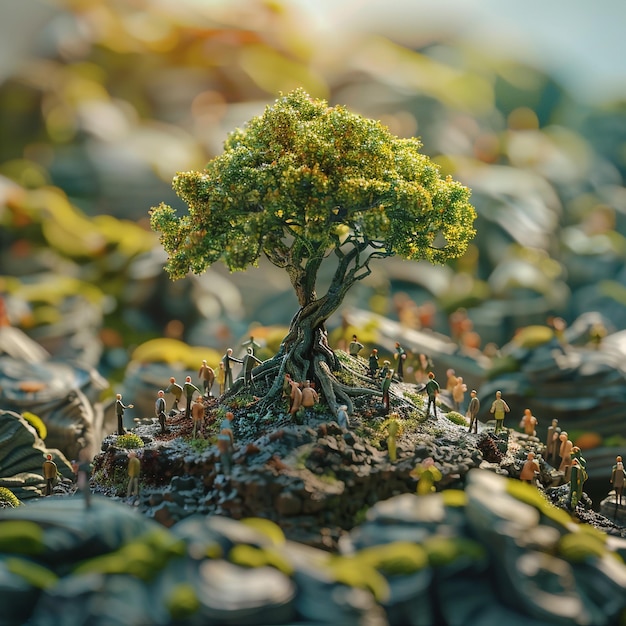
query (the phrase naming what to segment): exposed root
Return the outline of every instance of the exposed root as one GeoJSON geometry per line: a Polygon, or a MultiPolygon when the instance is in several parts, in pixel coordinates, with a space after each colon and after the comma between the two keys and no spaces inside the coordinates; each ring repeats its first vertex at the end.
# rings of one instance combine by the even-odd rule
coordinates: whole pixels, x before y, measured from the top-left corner
{"type": "Polygon", "coordinates": [[[315,361],[315,368],[323,390],[325,399],[335,415],[340,405],[336,398],[341,398],[341,403],[346,405],[349,414],[353,413],[354,409],[351,398],[359,396],[368,395],[377,396],[381,395],[381,391],[369,388],[361,387],[351,387],[340,382],[336,378],[332,373],[326,362],[321,359],[315,361]]]}

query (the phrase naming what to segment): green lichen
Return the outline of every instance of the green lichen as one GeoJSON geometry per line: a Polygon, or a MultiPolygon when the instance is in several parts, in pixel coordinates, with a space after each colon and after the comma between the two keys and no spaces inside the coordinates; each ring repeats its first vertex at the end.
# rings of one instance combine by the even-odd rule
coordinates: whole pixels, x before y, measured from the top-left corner
{"type": "Polygon", "coordinates": [[[598,541],[605,545],[607,544],[608,538],[607,534],[588,524],[580,524],[575,527],[579,533],[587,534],[592,536],[598,541]]]}
{"type": "Polygon", "coordinates": [[[285,536],[281,528],[275,523],[268,519],[256,517],[241,519],[241,523],[258,531],[271,540],[272,544],[276,546],[284,545],[286,541],[285,536]]]}
{"type": "Polygon", "coordinates": [[[165,603],[167,609],[171,617],[175,620],[184,620],[194,615],[200,607],[200,602],[192,585],[187,583],[182,583],[175,586],[171,591],[165,603]]]}
{"type": "Polygon", "coordinates": [[[11,557],[6,560],[6,566],[9,571],[25,580],[31,585],[39,589],[48,589],[52,587],[57,583],[58,577],[49,569],[41,565],[29,560],[16,557],[11,557]]]}
{"type": "Polygon", "coordinates": [[[457,425],[462,426],[467,426],[468,424],[466,418],[461,414],[455,411],[450,411],[444,415],[448,420],[457,425]]]}
{"type": "Polygon", "coordinates": [[[47,436],[47,428],[45,424],[41,418],[35,414],[30,412],[23,412],[22,416],[37,432],[37,433],[42,440],[45,440],[47,436]]]}
{"type": "Polygon", "coordinates": [[[231,409],[235,409],[244,408],[254,403],[256,399],[252,395],[248,394],[241,394],[236,397],[229,400],[229,405],[231,409]]]}
{"type": "Polygon", "coordinates": [[[534,325],[530,325],[518,331],[511,342],[523,348],[534,349],[551,341],[555,337],[554,332],[549,326],[534,325]]]}
{"type": "Polygon", "coordinates": [[[472,540],[459,537],[453,537],[433,536],[425,541],[423,545],[429,561],[430,565],[434,567],[442,567],[455,562],[461,558],[468,559],[472,561],[479,561],[485,558],[485,550],[480,544],[472,540]]]}
{"type": "Polygon", "coordinates": [[[10,507],[15,508],[21,504],[19,500],[12,491],[5,487],[0,487],[0,502],[8,504],[10,507]]]}
{"type": "Polygon", "coordinates": [[[207,450],[213,443],[212,439],[207,439],[198,437],[187,440],[187,444],[196,454],[201,454],[207,450]]]}
{"type": "Polygon", "coordinates": [[[336,556],[331,558],[327,564],[328,573],[332,576],[335,581],[350,587],[369,590],[378,602],[384,602],[389,598],[390,592],[389,585],[384,576],[372,566],[356,557],[346,556],[336,556]]]}
{"type": "Polygon", "coordinates": [[[449,489],[441,492],[441,496],[443,500],[445,506],[454,508],[458,508],[466,506],[468,498],[464,490],[449,489]]]}
{"type": "Polygon", "coordinates": [[[213,559],[218,559],[223,557],[223,550],[220,544],[216,542],[207,545],[204,554],[206,558],[213,559]]]}
{"type": "Polygon", "coordinates": [[[506,491],[513,497],[535,508],[544,516],[549,520],[561,527],[566,528],[572,523],[571,517],[565,511],[554,506],[544,497],[542,493],[533,486],[520,481],[509,479],[506,484],[506,491]]]}
{"type": "Polygon", "coordinates": [[[75,575],[81,575],[90,573],[113,574],[129,574],[142,580],[149,581],[172,559],[184,555],[185,551],[184,541],[176,538],[166,531],[159,529],[148,533],[110,553],[90,559],[79,564],[74,570],[75,575]]]}
{"type": "Polygon", "coordinates": [[[407,575],[423,569],[428,566],[429,562],[427,553],[423,547],[414,543],[397,541],[392,543],[374,546],[362,549],[355,556],[356,560],[366,565],[374,568],[386,576],[407,575]]]}
{"type": "Polygon", "coordinates": [[[116,442],[116,446],[123,449],[134,449],[139,448],[144,446],[143,440],[139,436],[134,433],[126,433],[126,434],[118,436],[116,442]]]}
{"type": "Polygon", "coordinates": [[[44,550],[44,532],[41,526],[33,522],[18,520],[8,520],[0,522],[0,553],[31,555],[41,554],[44,550]]]}
{"type": "Polygon", "coordinates": [[[590,560],[603,557],[607,552],[605,543],[596,536],[590,533],[580,532],[566,534],[562,536],[557,546],[558,555],[569,562],[580,563],[590,560]]]}
{"type": "Polygon", "coordinates": [[[502,375],[516,372],[520,370],[520,363],[512,356],[506,355],[504,356],[494,358],[487,373],[487,378],[491,380],[497,378],[502,375]]]}
{"type": "Polygon", "coordinates": [[[240,544],[233,547],[228,556],[229,560],[233,563],[244,567],[255,568],[267,566],[273,567],[288,576],[292,575],[294,570],[292,566],[286,558],[276,550],[270,547],[261,548],[245,544],[240,544]]]}

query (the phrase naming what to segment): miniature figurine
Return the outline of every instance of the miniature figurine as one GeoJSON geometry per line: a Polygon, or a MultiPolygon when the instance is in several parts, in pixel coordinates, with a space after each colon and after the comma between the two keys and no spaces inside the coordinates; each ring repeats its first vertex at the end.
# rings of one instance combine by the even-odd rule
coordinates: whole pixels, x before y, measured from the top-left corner
{"type": "Polygon", "coordinates": [[[430,414],[430,408],[432,404],[433,410],[433,415],[436,416],[436,400],[440,390],[440,387],[438,383],[435,379],[434,373],[432,371],[428,373],[428,381],[426,384],[425,389],[428,396],[428,402],[427,406],[426,415],[429,416],[430,414]]]}
{"type": "Polygon", "coordinates": [[[382,394],[382,398],[383,406],[388,413],[390,406],[390,396],[389,392],[392,378],[394,372],[392,369],[388,369],[385,376],[382,380],[381,384],[382,394]]]}
{"type": "Polygon", "coordinates": [[[616,456],[616,465],[613,465],[610,481],[615,492],[616,505],[622,505],[622,497],[624,485],[626,481],[626,472],[624,468],[621,456],[616,456]]]}
{"type": "Polygon", "coordinates": [[[203,424],[205,412],[204,404],[199,397],[193,404],[191,408],[191,415],[193,423],[193,427],[192,436],[195,440],[196,434],[199,430],[200,436],[203,436],[203,424]]]}
{"type": "Polygon", "coordinates": [[[520,480],[527,483],[531,484],[535,484],[540,471],[540,467],[539,463],[535,458],[534,452],[528,452],[527,459],[524,463],[521,470],[520,476],[520,480]]]}
{"type": "Polygon", "coordinates": [[[172,411],[178,411],[179,407],[178,405],[183,393],[183,387],[177,383],[174,377],[170,377],[169,381],[170,383],[165,390],[166,393],[171,393],[174,397],[174,401],[172,407],[172,411]]]}
{"type": "Polygon", "coordinates": [[[357,357],[359,353],[364,347],[358,340],[356,334],[352,336],[352,340],[349,345],[349,354],[354,357],[357,357]]]}
{"type": "Polygon", "coordinates": [[[398,361],[396,372],[399,381],[402,382],[403,380],[403,373],[404,361],[406,360],[407,356],[405,351],[399,342],[395,342],[395,348],[394,359],[398,361]]]}
{"type": "Polygon", "coordinates": [[[465,393],[467,390],[467,385],[463,382],[463,378],[459,376],[455,385],[452,391],[452,396],[454,405],[454,409],[459,413],[462,409],[465,397],[465,393]]]}
{"type": "Polygon", "coordinates": [[[559,317],[549,316],[546,321],[548,326],[549,326],[553,329],[555,337],[557,340],[563,352],[565,353],[564,349],[567,344],[567,339],[565,333],[567,327],[567,323],[563,318],[559,317]]]}
{"type": "Polygon", "coordinates": [[[368,374],[375,380],[379,372],[379,362],[378,351],[377,349],[373,349],[369,357],[369,369],[368,374]]]}
{"type": "Polygon", "coordinates": [[[239,363],[243,363],[243,361],[232,356],[233,352],[232,348],[228,348],[226,352],[222,358],[221,363],[223,363],[225,375],[225,390],[227,390],[232,386],[233,382],[232,368],[231,364],[232,362],[239,363]]]}
{"type": "Polygon", "coordinates": [[[224,362],[220,361],[216,375],[216,379],[218,383],[220,396],[224,394],[225,390],[225,385],[226,379],[224,362]]]}
{"type": "Polygon", "coordinates": [[[578,458],[572,458],[570,468],[570,497],[569,506],[570,510],[574,510],[577,504],[580,500],[582,496],[584,483],[587,477],[586,471],[581,466],[578,458]]]}
{"type": "Polygon", "coordinates": [[[496,423],[495,428],[495,434],[498,434],[503,428],[504,418],[506,413],[510,411],[508,404],[502,399],[501,395],[501,391],[496,391],[496,398],[492,404],[490,409],[490,413],[494,414],[495,419],[496,423]]]}
{"type": "Polygon", "coordinates": [[[347,410],[347,405],[339,405],[337,412],[337,422],[340,427],[345,431],[349,430],[349,418],[347,410]]]}
{"type": "Polygon", "coordinates": [[[420,329],[419,310],[417,305],[406,292],[398,292],[393,297],[393,303],[395,307],[398,320],[402,326],[413,329],[420,329]]]}
{"type": "Polygon", "coordinates": [[[302,393],[299,383],[289,378],[290,392],[290,396],[289,413],[293,415],[298,411],[302,403],[302,393]]]}
{"type": "Polygon", "coordinates": [[[249,347],[252,351],[253,356],[254,355],[256,349],[261,347],[260,344],[259,344],[255,341],[253,336],[250,336],[249,340],[245,341],[240,345],[245,348],[246,348],[246,351],[249,347]]]}
{"type": "Polygon", "coordinates": [[[402,426],[399,420],[399,417],[397,413],[392,413],[388,419],[380,426],[387,431],[387,445],[389,458],[392,463],[396,461],[397,457],[397,439],[402,433],[402,426]]]}
{"type": "Polygon", "coordinates": [[[134,404],[124,405],[122,401],[122,395],[118,393],[116,396],[116,403],[115,403],[117,419],[117,434],[120,435],[125,434],[125,430],[123,426],[123,418],[125,409],[130,409],[134,408],[134,404]]]}
{"type": "Polygon", "coordinates": [[[137,496],[139,495],[139,479],[141,468],[141,464],[136,452],[132,450],[128,452],[128,463],[127,472],[129,479],[127,491],[127,499],[132,495],[137,496]]]}
{"type": "Polygon", "coordinates": [[[432,370],[433,365],[430,359],[427,355],[423,353],[419,353],[417,359],[417,363],[415,371],[415,375],[416,383],[421,384],[425,384],[428,380],[428,372],[432,370]]]}
{"type": "Polygon", "coordinates": [[[464,307],[460,307],[449,316],[450,335],[453,340],[460,345],[465,334],[471,326],[471,321],[468,316],[467,311],[464,307]]]}
{"type": "Polygon", "coordinates": [[[529,408],[524,409],[524,414],[521,420],[519,425],[523,430],[526,435],[532,436],[536,436],[536,428],[538,421],[529,408]]]}
{"type": "Polygon", "coordinates": [[[219,433],[217,437],[217,446],[220,453],[220,458],[223,472],[226,476],[230,475],[232,468],[232,457],[234,449],[234,437],[232,429],[232,421],[234,417],[233,413],[229,411],[222,422],[219,433]]]}
{"type": "Polygon", "coordinates": [[[315,405],[319,401],[319,397],[317,392],[311,385],[310,381],[306,380],[301,391],[302,396],[301,405],[306,408],[309,408],[315,405]]]}
{"type": "Polygon", "coordinates": [[[556,442],[558,438],[558,433],[560,433],[560,429],[558,426],[558,419],[554,418],[556,419],[552,419],[551,425],[548,427],[547,432],[545,446],[545,457],[554,467],[556,455],[556,442]]]}
{"type": "Polygon", "coordinates": [[[451,395],[453,392],[453,390],[456,385],[458,380],[455,374],[455,370],[450,368],[446,370],[446,389],[451,395]]]}
{"type": "Polygon", "coordinates": [[[471,390],[470,395],[470,400],[467,411],[466,416],[469,420],[469,427],[468,432],[472,432],[477,433],[478,425],[478,421],[477,416],[479,412],[480,408],[480,402],[477,396],[476,390],[471,390]]]}
{"type": "Polygon", "coordinates": [[[598,350],[603,340],[606,336],[608,331],[605,326],[602,322],[598,322],[593,324],[589,331],[589,335],[590,345],[593,349],[598,350]]]}
{"type": "Polygon", "coordinates": [[[434,303],[430,301],[425,301],[422,305],[418,307],[419,321],[420,327],[423,329],[432,329],[434,326],[436,313],[437,309],[434,303]]]}
{"type": "Polygon", "coordinates": [[[57,476],[57,467],[52,459],[52,455],[48,453],[45,457],[43,464],[43,477],[46,479],[45,496],[51,495],[54,483],[57,476]]]}
{"type": "Polygon", "coordinates": [[[262,364],[262,361],[255,356],[254,356],[252,347],[249,346],[247,349],[246,354],[243,358],[242,363],[242,372],[244,379],[244,383],[246,386],[250,386],[252,382],[252,371],[256,365],[262,364]]]}
{"type": "Polygon", "coordinates": [[[184,391],[186,398],[186,402],[185,417],[191,417],[191,405],[194,393],[199,393],[197,394],[202,395],[200,391],[196,386],[192,384],[190,376],[186,376],[184,386],[184,391]]]}
{"type": "Polygon", "coordinates": [[[384,379],[389,371],[390,371],[390,366],[391,364],[389,360],[384,360],[383,363],[383,367],[380,369],[379,374],[379,378],[384,379]]]}
{"type": "Polygon", "coordinates": [[[215,379],[215,372],[211,367],[207,365],[207,361],[203,360],[201,366],[199,370],[198,375],[203,384],[204,394],[207,397],[211,397],[212,393],[212,389],[215,379]]]}
{"type": "Polygon", "coordinates": [[[569,481],[569,476],[572,459],[571,457],[573,445],[572,441],[568,439],[568,434],[566,431],[562,431],[559,436],[560,443],[559,454],[562,460],[558,469],[564,472],[565,482],[569,481]]]}
{"type": "Polygon", "coordinates": [[[91,505],[91,493],[89,483],[89,477],[91,476],[92,468],[92,463],[88,460],[80,460],[82,461],[72,460],[71,465],[76,477],[76,481],[77,489],[84,494],[85,502],[85,508],[89,509],[91,505]]]}
{"type": "Polygon", "coordinates": [[[580,447],[573,445],[571,454],[572,460],[577,459],[580,470],[582,474],[582,479],[584,483],[588,478],[587,467],[587,463],[586,459],[582,456],[582,452],[580,447]]]}
{"type": "Polygon", "coordinates": [[[167,432],[166,425],[166,403],[164,397],[164,390],[159,390],[157,396],[155,403],[155,414],[159,420],[161,428],[161,434],[165,434],[167,432]]]}
{"type": "Polygon", "coordinates": [[[436,467],[434,459],[431,457],[427,457],[410,472],[410,476],[418,480],[416,491],[417,495],[426,495],[436,491],[435,483],[442,479],[442,472],[436,467]]]}

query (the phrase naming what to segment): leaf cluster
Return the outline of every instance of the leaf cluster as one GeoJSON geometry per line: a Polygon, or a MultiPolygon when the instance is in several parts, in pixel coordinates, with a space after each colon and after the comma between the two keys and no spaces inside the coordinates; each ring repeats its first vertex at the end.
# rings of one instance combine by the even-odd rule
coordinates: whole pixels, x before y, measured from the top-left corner
{"type": "Polygon", "coordinates": [[[276,265],[289,269],[311,266],[314,271],[331,250],[350,244],[366,250],[370,257],[398,255],[408,259],[441,262],[462,254],[473,235],[474,208],[469,204],[469,189],[449,178],[440,178],[438,167],[420,151],[421,145],[417,138],[400,139],[379,122],[367,119],[340,106],[330,107],[324,100],[313,100],[301,88],[283,96],[227,138],[223,153],[209,162],[203,172],[177,173],[172,186],[188,206],[188,213],[179,218],[172,207],[163,204],[151,210],[151,227],[159,233],[168,257],[167,270],[174,279],[185,276],[188,272],[201,273],[219,259],[233,272],[256,264],[263,253],[276,265]]]}

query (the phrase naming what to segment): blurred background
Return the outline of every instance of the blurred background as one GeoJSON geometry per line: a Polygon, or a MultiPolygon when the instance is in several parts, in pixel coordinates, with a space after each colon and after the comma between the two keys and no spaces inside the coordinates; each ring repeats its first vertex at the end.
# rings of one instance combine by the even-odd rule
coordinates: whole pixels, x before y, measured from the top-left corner
{"type": "MultiPolygon", "coordinates": [[[[301,85],[313,95],[382,121],[398,136],[420,136],[426,153],[447,173],[472,188],[479,234],[464,257],[445,267],[391,260],[375,267],[372,275],[350,294],[344,308],[371,311],[411,329],[453,334],[450,315],[463,310],[471,330],[466,346],[491,357],[523,327],[559,317],[569,326],[583,314],[600,312],[605,335],[626,326],[626,188],[626,86],[621,26],[626,18],[624,3],[569,1],[506,3],[490,0],[421,2],[413,0],[182,0],[166,3],[155,0],[3,0],[0,4],[0,289],[9,321],[57,358],[94,368],[114,386],[129,378],[129,364],[152,359],[195,369],[202,353],[214,366],[225,348],[254,335],[268,351],[279,342],[297,306],[285,273],[268,264],[231,276],[219,263],[203,275],[172,283],[162,269],[165,257],[148,225],[148,209],[162,201],[183,208],[170,187],[175,172],[200,168],[220,151],[227,133],[261,111],[280,94],[301,85]]],[[[346,330],[346,318],[340,316],[329,325],[346,330]]]]}

